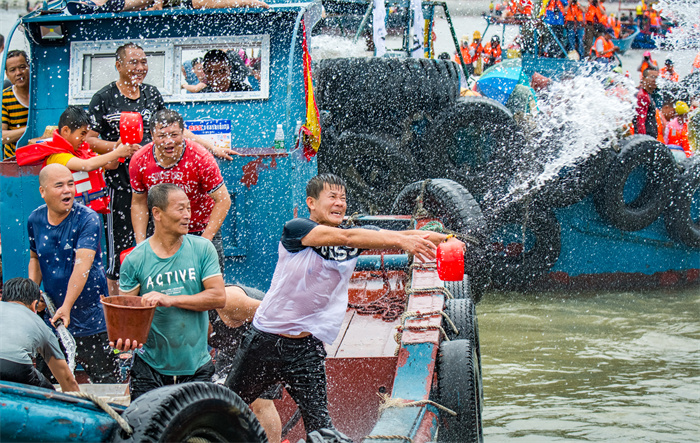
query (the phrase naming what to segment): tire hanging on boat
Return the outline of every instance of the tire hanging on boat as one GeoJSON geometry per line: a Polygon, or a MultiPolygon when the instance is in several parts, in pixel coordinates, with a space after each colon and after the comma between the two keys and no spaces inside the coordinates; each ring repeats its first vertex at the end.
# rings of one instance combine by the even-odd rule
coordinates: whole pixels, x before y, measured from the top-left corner
{"type": "Polygon", "coordinates": [[[570,164],[563,167],[556,176],[546,182],[537,197],[540,202],[549,207],[558,208],[569,206],[578,203],[591,193],[595,191],[604,175],[606,169],[614,154],[610,148],[604,147],[584,158],[577,159],[570,164]]]}
{"type": "Polygon", "coordinates": [[[561,230],[560,225],[553,211],[535,204],[522,203],[517,203],[502,211],[492,215],[489,222],[489,236],[487,243],[490,260],[491,280],[499,286],[512,287],[520,287],[524,286],[553,267],[559,257],[561,250],[561,230]]]}
{"type": "Polygon", "coordinates": [[[120,430],[115,431],[114,442],[180,442],[191,441],[228,442],[266,442],[267,438],[264,431],[247,405],[231,390],[223,386],[211,383],[193,382],[162,387],[146,393],[134,400],[122,415],[135,431],[130,437],[120,430]]]}
{"type": "Polygon", "coordinates": [[[465,258],[465,272],[471,276],[469,292],[480,294],[489,283],[486,271],[486,256],[483,243],[483,236],[486,229],[485,219],[478,204],[467,190],[460,184],[448,179],[430,179],[409,184],[397,195],[392,206],[391,213],[399,215],[413,215],[417,205],[417,199],[422,192],[423,196],[422,205],[427,214],[440,220],[448,230],[472,236],[477,243],[468,243],[465,258]]]}
{"type": "Polygon", "coordinates": [[[484,97],[461,97],[437,114],[426,136],[420,154],[416,159],[418,163],[424,166],[429,177],[445,177],[452,178],[464,186],[479,200],[509,168],[511,155],[517,155],[517,125],[511,113],[506,107],[495,101],[484,97]]]}
{"type": "Polygon", "coordinates": [[[357,130],[364,132],[382,131],[401,137],[397,132],[407,116],[416,111],[426,111],[432,113],[458,98],[459,94],[459,75],[453,61],[407,58],[375,58],[342,58],[321,60],[315,72],[316,82],[316,91],[319,109],[330,111],[339,130],[357,130]]]}
{"type": "Polygon", "coordinates": [[[343,178],[347,184],[348,202],[348,211],[351,213],[356,211],[373,214],[388,212],[394,198],[406,184],[414,180],[414,175],[418,169],[409,155],[398,148],[396,140],[391,136],[379,133],[371,134],[364,134],[352,132],[345,132],[338,137],[334,146],[322,154],[319,151],[319,162],[325,165],[323,170],[328,170],[343,178]]]}
{"type": "Polygon", "coordinates": [[[700,157],[695,156],[687,159],[680,164],[685,171],[680,174],[672,193],[671,201],[664,213],[665,225],[669,236],[692,248],[700,248],[700,157]]]}
{"type": "Polygon", "coordinates": [[[482,377],[479,369],[476,351],[473,343],[467,340],[444,341],[440,344],[436,366],[438,384],[436,399],[438,403],[456,412],[456,416],[440,412],[440,426],[438,432],[438,442],[461,442],[466,443],[483,442],[482,417],[483,404],[482,391],[482,377]]]}
{"type": "Polygon", "coordinates": [[[609,163],[603,181],[594,194],[594,199],[596,210],[603,220],[623,231],[638,231],[650,225],[663,213],[671,198],[672,186],[678,175],[677,165],[669,149],[662,143],[646,135],[634,135],[624,141],[620,151],[609,163]]]}

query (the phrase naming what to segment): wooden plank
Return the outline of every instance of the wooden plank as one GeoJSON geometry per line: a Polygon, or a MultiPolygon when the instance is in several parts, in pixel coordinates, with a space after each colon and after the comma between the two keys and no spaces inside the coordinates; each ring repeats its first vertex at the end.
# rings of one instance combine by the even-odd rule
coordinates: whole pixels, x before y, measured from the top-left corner
{"type": "Polygon", "coordinates": [[[392,322],[385,322],[380,319],[370,315],[362,315],[356,314],[353,317],[347,329],[347,331],[335,355],[338,358],[355,358],[364,357],[368,358],[379,357],[387,357],[394,356],[396,345],[393,338],[394,330],[394,326],[400,324],[398,319],[392,322]]]}

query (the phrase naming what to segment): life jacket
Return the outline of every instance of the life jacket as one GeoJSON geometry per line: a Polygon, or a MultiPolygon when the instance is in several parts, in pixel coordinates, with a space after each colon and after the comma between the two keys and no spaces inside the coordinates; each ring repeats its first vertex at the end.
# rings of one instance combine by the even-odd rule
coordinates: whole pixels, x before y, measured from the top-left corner
{"type": "Polygon", "coordinates": [[[479,41],[478,44],[474,42],[471,43],[469,47],[469,51],[471,58],[472,61],[476,61],[482,54],[485,48],[481,45],[481,41],[479,41]]]}
{"type": "Polygon", "coordinates": [[[657,140],[665,144],[665,140],[664,136],[665,132],[668,122],[663,116],[660,110],[656,108],[655,114],[657,126],[657,140]]]}
{"type": "Polygon", "coordinates": [[[669,70],[665,65],[664,67],[662,67],[659,73],[659,76],[670,81],[674,82],[678,82],[679,80],[679,76],[677,72],[678,71],[672,70],[674,71],[669,70]]]}
{"type": "Polygon", "coordinates": [[[585,15],[585,19],[587,23],[594,24],[605,24],[605,18],[599,8],[590,4],[585,15]]]}
{"type": "Polygon", "coordinates": [[[549,0],[546,6],[545,11],[545,22],[554,25],[564,25],[564,16],[565,8],[561,0],[549,0]]]}
{"type": "MultiPolygon", "coordinates": [[[[469,52],[470,48],[469,47],[463,48],[465,47],[460,47],[460,50],[465,63],[466,64],[470,64],[472,63],[472,59],[469,52]]],[[[459,65],[460,64],[460,60],[458,54],[455,54],[454,58],[455,62],[459,65]]]]}
{"type": "Polygon", "coordinates": [[[640,81],[643,77],[643,74],[645,70],[651,67],[656,68],[654,69],[658,68],[658,64],[655,60],[651,60],[651,64],[646,62],[647,61],[643,61],[641,66],[640,69],[640,81]]]}
{"type": "Polygon", "coordinates": [[[636,7],[636,15],[638,16],[642,16],[644,12],[644,10],[642,4],[638,4],[636,7]]]}
{"type": "MultiPolygon", "coordinates": [[[[19,166],[33,165],[42,163],[46,167],[46,161],[52,154],[67,153],[81,159],[88,159],[98,155],[90,149],[88,144],[84,143],[76,150],[55,130],[53,134],[53,139],[42,143],[38,143],[18,148],[16,152],[17,162],[19,166]]],[[[110,200],[101,168],[91,171],[71,171],[74,179],[76,192],[76,200],[99,213],[108,214],[110,200]]]]}
{"type": "Polygon", "coordinates": [[[605,58],[612,59],[614,55],[614,51],[609,51],[614,48],[614,43],[605,39],[602,35],[595,40],[595,41],[590,50],[590,54],[591,56],[595,50],[595,58],[605,58]],[[602,38],[603,49],[603,53],[598,53],[597,44],[602,38]]]}
{"type": "Polygon", "coordinates": [[[621,30],[621,23],[619,19],[617,18],[612,18],[611,17],[610,22],[611,27],[613,30],[615,38],[619,38],[621,30]]]}
{"type": "Polygon", "coordinates": [[[492,59],[494,64],[502,61],[502,49],[500,45],[491,46],[491,41],[484,46],[483,53],[483,57],[484,63],[491,63],[492,59]]]}
{"type": "Polygon", "coordinates": [[[568,24],[568,22],[574,22],[577,24],[581,24],[583,21],[583,12],[580,7],[576,4],[570,4],[566,11],[565,20],[568,24]]]}
{"type": "Polygon", "coordinates": [[[660,27],[661,23],[660,14],[654,11],[653,10],[650,14],[650,24],[651,26],[660,27]]]}
{"type": "Polygon", "coordinates": [[[510,10],[513,15],[531,15],[533,6],[532,0],[512,0],[509,7],[510,10]]]}
{"type": "Polygon", "coordinates": [[[692,154],[689,143],[688,134],[688,126],[687,122],[682,125],[679,123],[677,118],[675,118],[667,125],[664,131],[664,143],[668,145],[674,145],[682,147],[686,157],[690,157],[692,154]]]}

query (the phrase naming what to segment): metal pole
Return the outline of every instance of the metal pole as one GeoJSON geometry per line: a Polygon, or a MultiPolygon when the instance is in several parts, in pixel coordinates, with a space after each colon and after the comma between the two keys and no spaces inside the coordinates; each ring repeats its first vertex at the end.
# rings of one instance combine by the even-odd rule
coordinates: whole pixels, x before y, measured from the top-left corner
{"type": "Polygon", "coordinates": [[[373,0],[370,0],[368,6],[361,22],[353,40],[353,44],[357,42],[366,25],[373,10],[373,0]]]}
{"type": "Polygon", "coordinates": [[[446,2],[428,2],[429,4],[433,4],[437,6],[441,6],[445,14],[457,53],[463,72],[465,76],[465,81],[469,79],[469,74],[467,70],[466,64],[463,58],[457,37],[454,28],[448,8],[446,2]]]}

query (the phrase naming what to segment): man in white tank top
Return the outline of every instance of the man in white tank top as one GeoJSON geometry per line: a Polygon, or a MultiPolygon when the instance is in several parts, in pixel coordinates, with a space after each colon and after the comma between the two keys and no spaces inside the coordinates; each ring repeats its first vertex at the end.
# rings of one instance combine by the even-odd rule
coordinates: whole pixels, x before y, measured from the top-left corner
{"type": "Polygon", "coordinates": [[[297,218],[285,223],[279,247],[279,257],[270,288],[256,312],[252,327],[243,339],[225,384],[249,403],[269,387],[280,382],[285,384],[290,395],[299,406],[309,441],[323,441],[324,437],[341,441],[351,441],[333,428],[327,406],[324,342],[331,344],[338,335],[347,307],[349,282],[359,255],[362,249],[398,248],[413,254],[421,260],[434,258],[437,244],[445,240],[447,235],[426,231],[395,231],[372,228],[348,229],[340,226],[346,211],[346,187],[343,179],[331,174],[322,174],[311,179],[307,185],[307,203],[310,213],[309,218],[297,218]]]}

